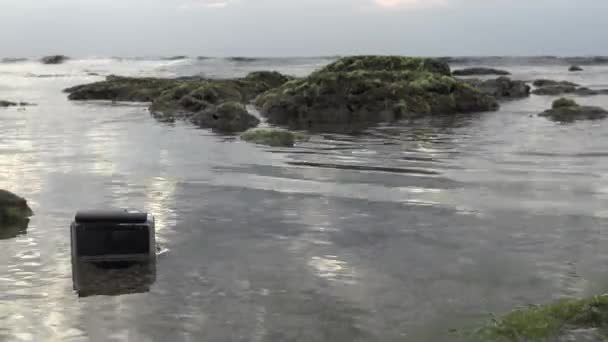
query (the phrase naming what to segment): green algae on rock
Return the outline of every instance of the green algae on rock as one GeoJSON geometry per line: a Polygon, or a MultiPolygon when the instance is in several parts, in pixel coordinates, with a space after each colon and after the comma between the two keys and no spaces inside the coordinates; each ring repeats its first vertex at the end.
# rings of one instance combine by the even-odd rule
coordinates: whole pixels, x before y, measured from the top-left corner
{"type": "Polygon", "coordinates": [[[563,299],[549,305],[535,306],[514,311],[499,319],[494,321],[472,333],[468,336],[467,341],[501,342],[536,341],[567,341],[561,337],[572,335],[576,332],[585,329],[596,336],[598,341],[604,340],[608,337],[606,333],[608,326],[608,295],[601,295],[586,299],[563,299]]]}
{"type": "Polygon", "coordinates": [[[29,207],[26,200],[8,191],[4,190],[0,190],[0,230],[2,225],[9,224],[26,220],[33,215],[32,211],[29,207]]]}
{"type": "Polygon", "coordinates": [[[491,68],[477,67],[472,67],[474,68],[469,68],[461,69],[453,71],[453,75],[456,76],[463,76],[484,75],[509,75],[511,74],[507,71],[498,69],[491,68]]]}
{"type": "Polygon", "coordinates": [[[248,112],[243,104],[236,102],[225,102],[216,106],[212,106],[191,116],[190,121],[202,128],[209,128],[216,131],[226,133],[241,132],[258,125],[260,121],[248,112]]]}
{"type": "Polygon", "coordinates": [[[496,110],[498,106],[494,97],[482,93],[466,83],[450,76],[449,67],[446,63],[431,59],[388,56],[363,56],[343,58],[313,73],[308,78],[292,80],[259,96],[255,102],[262,114],[267,117],[269,123],[296,129],[349,132],[364,129],[375,123],[399,120],[408,116],[465,113],[496,110]]]}
{"type": "Polygon", "coordinates": [[[254,128],[246,131],[240,136],[242,140],[253,143],[263,145],[267,145],[273,147],[292,147],[296,140],[296,135],[293,133],[287,130],[275,128],[254,128]]]}
{"type": "Polygon", "coordinates": [[[608,116],[608,111],[604,110],[603,108],[591,106],[579,106],[574,100],[563,98],[561,98],[553,102],[552,108],[538,115],[552,120],[562,122],[572,122],[578,120],[591,120],[602,119],[608,116]]]}

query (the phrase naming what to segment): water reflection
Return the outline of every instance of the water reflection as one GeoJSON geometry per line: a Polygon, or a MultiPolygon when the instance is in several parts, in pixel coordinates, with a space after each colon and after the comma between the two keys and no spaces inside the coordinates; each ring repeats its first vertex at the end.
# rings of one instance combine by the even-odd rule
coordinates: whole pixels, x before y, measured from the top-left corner
{"type": "Polygon", "coordinates": [[[156,268],[155,263],[151,262],[137,263],[130,262],[94,263],[77,260],[72,260],[72,269],[73,287],[80,297],[84,297],[101,295],[108,296],[114,296],[148,292],[156,279],[156,268]]]}
{"type": "Polygon", "coordinates": [[[29,220],[23,220],[18,222],[6,223],[0,224],[0,240],[10,239],[22,235],[26,234],[29,223],[29,220]]]}

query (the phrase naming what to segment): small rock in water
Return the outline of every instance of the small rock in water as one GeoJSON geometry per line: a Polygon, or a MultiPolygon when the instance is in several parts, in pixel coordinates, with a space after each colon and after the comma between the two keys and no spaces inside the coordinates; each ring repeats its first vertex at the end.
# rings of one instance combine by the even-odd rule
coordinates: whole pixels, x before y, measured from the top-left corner
{"type": "Polygon", "coordinates": [[[533,85],[536,87],[558,86],[565,86],[576,87],[580,85],[573,82],[565,81],[558,81],[546,79],[538,79],[533,82],[533,85]]]}
{"type": "Polygon", "coordinates": [[[34,214],[29,207],[26,200],[8,191],[4,190],[0,190],[0,229],[2,224],[12,223],[26,220],[34,214]]]}
{"type": "Polygon", "coordinates": [[[241,139],[248,142],[275,147],[292,147],[294,144],[296,139],[295,134],[289,131],[283,129],[271,128],[255,128],[249,130],[245,132],[241,135],[241,139]]]}
{"type": "Polygon", "coordinates": [[[591,106],[579,106],[574,100],[563,98],[561,98],[553,102],[552,108],[538,115],[555,121],[566,122],[572,122],[578,120],[591,120],[602,119],[608,116],[608,111],[604,110],[603,108],[591,106]]]}
{"type": "Polygon", "coordinates": [[[61,64],[67,60],[69,59],[69,57],[62,55],[50,55],[52,56],[47,56],[42,58],[41,61],[44,64],[61,64]]]}
{"type": "Polygon", "coordinates": [[[0,100],[0,107],[4,107],[17,106],[18,104],[19,103],[4,100],[0,100]]]}
{"type": "Polygon", "coordinates": [[[583,71],[583,68],[577,65],[574,65],[569,68],[570,73],[571,72],[574,72],[583,71]]]}
{"type": "Polygon", "coordinates": [[[14,102],[10,101],[0,100],[0,107],[5,107],[22,106],[30,106],[34,105],[34,104],[26,102],[14,102]]]}

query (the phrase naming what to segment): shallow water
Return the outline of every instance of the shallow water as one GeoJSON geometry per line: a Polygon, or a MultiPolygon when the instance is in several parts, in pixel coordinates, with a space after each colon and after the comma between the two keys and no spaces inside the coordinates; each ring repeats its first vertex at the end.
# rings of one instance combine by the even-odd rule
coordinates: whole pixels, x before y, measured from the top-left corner
{"type": "MultiPolygon", "coordinates": [[[[36,107],[0,109],[0,187],[27,197],[36,214],[26,230],[0,241],[0,297],[0,341],[158,341],[449,341],[449,328],[469,326],[520,305],[546,302],[558,297],[595,294],[608,289],[608,208],[608,120],[562,125],[534,116],[550,106],[553,97],[535,97],[503,104],[500,112],[421,120],[377,127],[359,135],[318,135],[292,149],[261,148],[182,123],[171,125],[156,122],[141,104],[69,103],[61,88],[97,80],[108,74],[175,76],[198,74],[213,77],[237,77],[251,70],[272,69],[303,76],[329,59],[282,59],[241,62],[217,59],[199,61],[125,60],[75,60],[60,66],[43,66],[33,62],[0,64],[0,99],[36,102],[36,107]],[[77,209],[109,206],[147,209],[157,217],[157,241],[169,251],[159,256],[151,283],[125,295],[79,297],[72,289],[69,225],[77,209]]],[[[519,79],[551,78],[575,81],[592,88],[608,87],[608,65],[588,65],[583,73],[570,75],[562,62],[543,65],[516,59],[502,64],[519,79]]],[[[581,103],[608,106],[608,95],[576,99],[581,103]]],[[[100,282],[103,291],[123,291],[117,284],[100,282]]]]}

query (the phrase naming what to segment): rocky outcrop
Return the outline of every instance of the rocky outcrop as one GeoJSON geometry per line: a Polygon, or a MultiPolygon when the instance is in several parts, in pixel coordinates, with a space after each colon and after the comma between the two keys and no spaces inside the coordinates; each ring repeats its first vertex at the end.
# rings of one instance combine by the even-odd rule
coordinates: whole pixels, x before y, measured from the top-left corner
{"type": "Polygon", "coordinates": [[[500,78],[490,80],[470,79],[464,80],[483,93],[490,95],[500,100],[515,99],[527,97],[530,95],[530,86],[523,81],[513,80],[507,77],[498,77],[500,78]]]}
{"type": "Polygon", "coordinates": [[[426,115],[444,115],[495,110],[498,106],[494,97],[484,94],[465,82],[451,77],[449,67],[446,63],[431,59],[388,56],[361,56],[343,58],[313,73],[307,78],[290,81],[259,96],[255,103],[270,123],[291,128],[308,130],[349,132],[366,128],[376,123],[398,120],[409,116],[426,115]]]}
{"type": "Polygon", "coordinates": [[[569,68],[570,73],[571,72],[577,72],[585,70],[581,67],[577,65],[574,65],[569,68]]]}
{"type": "Polygon", "coordinates": [[[62,55],[50,55],[52,56],[47,56],[42,58],[41,61],[41,63],[46,64],[61,64],[68,60],[70,58],[69,57],[62,55]]]}
{"type": "Polygon", "coordinates": [[[566,122],[572,122],[578,120],[591,120],[602,119],[608,116],[608,111],[604,110],[603,108],[591,106],[579,106],[574,100],[563,98],[561,98],[553,102],[552,108],[538,115],[555,121],[566,122]]]}
{"type": "Polygon", "coordinates": [[[455,70],[451,73],[455,76],[473,76],[478,75],[476,76],[487,75],[500,75],[502,76],[511,74],[507,71],[498,69],[478,67],[470,68],[455,70]]]}
{"type": "Polygon", "coordinates": [[[245,132],[240,136],[242,140],[253,143],[263,145],[274,147],[292,147],[296,140],[295,134],[289,131],[283,129],[271,128],[253,128],[245,132]]]}
{"type": "Polygon", "coordinates": [[[224,80],[214,80],[192,77],[173,79],[149,78],[137,78],[114,76],[110,76],[104,81],[69,88],[64,91],[70,94],[68,98],[72,100],[103,100],[120,101],[151,102],[149,109],[153,116],[161,121],[171,122],[177,119],[186,119],[200,126],[224,132],[231,132],[242,131],[255,126],[259,123],[258,119],[247,112],[242,104],[248,103],[261,93],[277,87],[292,79],[277,72],[265,71],[251,72],[245,78],[224,80]]]}
{"type": "Polygon", "coordinates": [[[193,123],[202,128],[209,128],[215,131],[225,133],[241,132],[258,125],[260,121],[254,116],[247,111],[244,105],[237,102],[226,102],[218,105],[208,107],[204,110],[200,111],[193,115],[190,119],[193,123]]]}
{"type": "Polygon", "coordinates": [[[0,229],[2,229],[2,226],[12,224],[16,222],[26,221],[29,217],[33,215],[32,211],[29,207],[26,200],[8,191],[4,190],[0,190],[0,229]]]}

